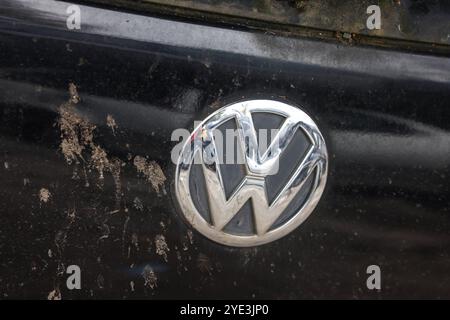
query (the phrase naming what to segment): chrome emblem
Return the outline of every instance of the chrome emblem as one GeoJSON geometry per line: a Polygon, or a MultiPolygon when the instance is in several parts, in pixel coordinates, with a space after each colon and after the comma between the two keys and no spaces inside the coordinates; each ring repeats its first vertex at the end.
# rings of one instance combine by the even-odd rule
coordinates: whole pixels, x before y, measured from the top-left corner
{"type": "Polygon", "coordinates": [[[298,108],[281,102],[269,100],[249,100],[229,105],[217,110],[197,126],[183,147],[179,157],[176,170],[175,191],[182,213],[189,224],[203,235],[214,241],[225,245],[241,247],[257,246],[279,239],[294,230],[309,216],[316,206],[323,192],[326,183],[328,158],[325,142],[314,121],[304,112],[298,108]],[[237,141],[236,158],[240,154],[243,161],[227,161],[230,157],[223,149],[232,150],[230,141],[237,141]],[[272,134],[266,144],[267,148],[261,148],[262,139],[258,132],[269,129],[272,134]],[[236,131],[235,135],[224,135],[227,141],[219,144],[217,136],[227,128],[236,131]]]}

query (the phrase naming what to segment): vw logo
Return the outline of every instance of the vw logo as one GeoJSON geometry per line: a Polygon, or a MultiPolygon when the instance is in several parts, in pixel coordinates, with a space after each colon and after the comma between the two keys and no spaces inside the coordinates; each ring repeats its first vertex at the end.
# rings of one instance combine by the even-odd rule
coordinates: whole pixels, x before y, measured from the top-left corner
{"type": "Polygon", "coordinates": [[[184,145],[177,162],[175,188],[176,196],[185,219],[194,229],[215,242],[230,246],[245,247],[261,245],[278,239],[286,235],[302,224],[315,208],[323,192],[326,183],[328,155],[324,139],[313,120],[304,112],[298,108],[278,101],[268,100],[248,100],[223,107],[212,114],[196,127],[184,145]]]}

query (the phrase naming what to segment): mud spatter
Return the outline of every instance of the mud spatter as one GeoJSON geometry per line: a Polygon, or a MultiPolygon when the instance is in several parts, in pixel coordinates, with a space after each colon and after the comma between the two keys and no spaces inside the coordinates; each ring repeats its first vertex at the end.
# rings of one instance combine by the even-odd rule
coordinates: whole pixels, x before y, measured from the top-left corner
{"type": "Polygon", "coordinates": [[[61,293],[59,289],[55,289],[49,293],[47,297],[48,300],[61,300],[62,298],[61,293]]]}
{"type": "Polygon", "coordinates": [[[168,260],[168,256],[167,254],[170,250],[168,246],[164,236],[162,235],[156,235],[155,237],[155,241],[156,253],[161,256],[162,256],[165,261],[167,262],[168,260]]]}
{"type": "Polygon", "coordinates": [[[104,176],[106,172],[111,173],[116,187],[116,200],[119,200],[121,194],[120,169],[122,165],[122,160],[115,158],[110,158],[105,150],[99,145],[95,143],[94,137],[96,126],[90,122],[87,118],[81,115],[76,106],[81,100],[75,85],[72,82],[69,86],[69,100],[61,105],[57,110],[60,116],[58,122],[60,130],[61,143],[60,144],[60,149],[65,158],[66,162],[70,165],[75,164],[74,176],[77,176],[78,166],[82,168],[86,182],[85,185],[89,186],[88,176],[85,169],[93,169],[98,172],[99,186],[103,185],[104,176]]]}
{"type": "Polygon", "coordinates": [[[106,123],[108,127],[112,130],[112,131],[115,136],[115,131],[117,128],[117,124],[115,120],[112,115],[108,114],[106,119],[106,123]]]}
{"type": "Polygon", "coordinates": [[[157,277],[153,269],[150,265],[146,265],[142,273],[142,277],[144,278],[144,286],[148,287],[152,289],[156,288],[157,286],[157,277]]]}
{"type": "Polygon", "coordinates": [[[39,198],[40,202],[46,203],[50,200],[51,196],[51,194],[49,190],[45,188],[41,188],[39,192],[39,198]]]}
{"type": "Polygon", "coordinates": [[[166,180],[166,178],[161,168],[156,161],[149,161],[141,156],[135,156],[133,163],[137,171],[145,176],[147,181],[149,182],[157,193],[159,193],[161,187],[163,187],[166,180]]]}

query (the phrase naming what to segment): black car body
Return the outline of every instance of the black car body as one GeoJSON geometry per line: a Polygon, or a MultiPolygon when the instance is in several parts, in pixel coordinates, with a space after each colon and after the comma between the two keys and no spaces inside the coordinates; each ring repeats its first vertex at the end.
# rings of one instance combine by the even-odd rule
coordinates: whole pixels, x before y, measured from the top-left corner
{"type": "MultiPolygon", "coordinates": [[[[443,1],[434,1],[420,17],[441,22],[439,31],[423,28],[409,36],[377,35],[352,30],[352,24],[308,25],[244,17],[184,9],[173,6],[123,1],[81,1],[81,30],[69,30],[66,24],[68,2],[2,0],[0,7],[0,289],[1,298],[115,298],[277,298],[450,298],[450,104],[450,68],[448,35],[449,8],[443,1]],[[195,123],[230,102],[264,97],[299,105],[316,121],[328,145],[329,171],[326,189],[315,211],[298,229],[279,240],[254,248],[236,248],[219,245],[193,230],[182,218],[173,191],[175,166],[170,157],[173,146],[172,132],[180,127],[191,131],[195,123]],[[81,290],[69,290],[66,286],[67,266],[79,265],[82,275],[81,290]],[[382,289],[370,291],[366,285],[368,265],[381,266],[382,289]]],[[[414,15],[417,2],[406,2],[404,9],[414,15]]]]}

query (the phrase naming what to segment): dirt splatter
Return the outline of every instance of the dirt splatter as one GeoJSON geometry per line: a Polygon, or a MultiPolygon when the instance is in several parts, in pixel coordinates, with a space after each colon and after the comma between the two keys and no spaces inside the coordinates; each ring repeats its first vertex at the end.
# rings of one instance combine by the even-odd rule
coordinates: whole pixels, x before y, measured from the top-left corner
{"type": "Polygon", "coordinates": [[[123,162],[119,159],[115,158],[110,161],[110,165],[108,169],[111,174],[113,178],[116,190],[115,191],[116,208],[120,208],[120,205],[122,194],[121,173],[121,167],[123,166],[123,162]]]}
{"type": "Polygon", "coordinates": [[[83,151],[93,142],[93,133],[95,126],[76,112],[75,106],[80,100],[76,87],[72,82],[69,86],[69,91],[70,97],[68,101],[60,106],[58,110],[60,117],[58,123],[59,124],[61,140],[60,147],[65,158],[68,164],[76,163],[77,164],[86,162],[83,156],[83,151]]]}
{"type": "Polygon", "coordinates": [[[113,115],[108,114],[106,119],[106,123],[108,127],[112,130],[112,131],[115,136],[115,131],[117,128],[117,124],[115,120],[112,116],[113,115]]]}
{"type": "Polygon", "coordinates": [[[69,90],[70,98],[71,102],[75,103],[75,104],[79,102],[80,101],[80,97],[79,97],[77,89],[74,83],[69,83],[69,90]]]}
{"type": "Polygon", "coordinates": [[[159,193],[160,189],[164,184],[166,178],[160,166],[154,161],[148,161],[144,157],[140,156],[136,156],[133,161],[134,165],[139,173],[143,174],[150,183],[157,193],[159,193]]]}
{"type": "Polygon", "coordinates": [[[187,233],[188,238],[191,245],[193,244],[193,232],[190,230],[188,230],[187,233]]]}
{"type": "Polygon", "coordinates": [[[49,293],[47,299],[50,300],[61,300],[62,298],[61,293],[59,289],[55,289],[49,293]]]}
{"type": "Polygon", "coordinates": [[[39,196],[40,202],[42,202],[46,203],[50,200],[51,196],[51,194],[49,190],[45,188],[41,188],[39,192],[39,196]]]}
{"type": "Polygon", "coordinates": [[[142,275],[144,279],[144,286],[148,287],[152,289],[156,288],[157,286],[157,277],[154,271],[150,265],[146,265],[143,270],[142,275]]]}
{"type": "Polygon", "coordinates": [[[97,285],[99,289],[103,289],[105,286],[105,279],[103,275],[102,274],[98,274],[97,279],[96,278],[97,285]]]}
{"type": "Polygon", "coordinates": [[[142,201],[137,197],[135,197],[133,201],[133,204],[134,208],[135,208],[140,211],[143,211],[144,207],[142,201]]]}
{"type": "Polygon", "coordinates": [[[170,251],[164,236],[162,235],[156,235],[155,237],[155,241],[156,253],[161,256],[163,257],[166,262],[168,261],[168,257],[167,252],[170,251]]]}
{"type": "Polygon", "coordinates": [[[296,0],[294,1],[289,1],[289,4],[292,4],[297,9],[301,12],[305,10],[307,5],[308,0],[296,0]]]}
{"type": "Polygon", "coordinates": [[[78,66],[80,66],[80,67],[85,65],[87,62],[87,60],[85,58],[81,57],[79,59],[78,66]]]}
{"type": "MultiPolygon", "coordinates": [[[[122,189],[121,174],[122,168],[126,163],[118,158],[110,156],[107,151],[101,144],[96,141],[96,133],[97,127],[82,113],[83,109],[78,105],[81,100],[75,85],[71,83],[68,88],[69,92],[69,99],[58,107],[59,118],[56,124],[60,131],[60,150],[65,159],[66,163],[73,168],[73,179],[79,179],[81,175],[84,175],[85,182],[86,187],[90,186],[89,180],[95,179],[97,187],[103,188],[105,179],[109,173],[114,181],[115,189],[115,207],[108,211],[110,214],[118,212],[122,210],[122,189]],[[92,176],[91,171],[95,171],[92,176]],[[98,172],[98,176],[94,175],[98,172]]],[[[65,226],[59,230],[55,236],[55,242],[56,252],[49,251],[48,255],[56,258],[57,265],[57,274],[58,284],[63,278],[65,271],[65,267],[63,259],[69,231],[77,219],[75,208],[68,210],[65,226]]],[[[111,231],[107,223],[109,216],[99,217],[97,218],[102,220],[100,227],[101,234],[97,241],[102,241],[110,237],[111,231]]],[[[105,277],[100,273],[97,277],[97,286],[102,289],[105,285],[105,277]]],[[[109,120],[110,127],[115,130],[116,126],[115,121],[109,120]]],[[[153,281],[151,275],[146,275],[148,281],[156,285],[156,280],[153,281]]],[[[55,289],[52,295],[56,297],[61,294],[55,289]]],[[[125,230],[130,217],[127,217],[124,227],[125,230]]],[[[41,202],[46,202],[45,197],[40,196],[41,202]]],[[[125,212],[128,212],[125,206],[125,212]]]]}
{"type": "Polygon", "coordinates": [[[338,31],[336,32],[335,33],[335,37],[339,42],[343,44],[352,45],[354,41],[355,34],[350,33],[348,32],[342,32],[338,31]]]}
{"type": "Polygon", "coordinates": [[[200,252],[197,258],[197,266],[202,273],[208,273],[210,276],[212,273],[213,267],[211,262],[209,258],[204,254],[200,252]]]}
{"type": "Polygon", "coordinates": [[[75,106],[81,101],[76,87],[73,83],[69,83],[69,100],[61,105],[58,110],[60,117],[58,121],[61,139],[60,148],[69,166],[74,163],[77,165],[74,169],[74,177],[78,177],[78,165],[81,165],[86,181],[86,186],[90,186],[85,168],[91,168],[97,171],[99,175],[99,186],[102,188],[105,172],[111,173],[116,187],[116,202],[120,205],[121,191],[121,184],[120,177],[122,162],[120,159],[108,157],[107,153],[101,146],[96,144],[94,140],[94,133],[96,126],[87,119],[79,114],[75,106]]]}
{"type": "Polygon", "coordinates": [[[131,244],[135,247],[138,252],[139,250],[139,241],[138,234],[136,233],[132,233],[131,240],[131,244]]]}
{"type": "Polygon", "coordinates": [[[92,146],[91,161],[91,166],[97,169],[99,173],[99,179],[104,179],[104,172],[105,170],[109,170],[110,164],[105,150],[99,146],[95,145],[92,146]]]}
{"type": "MultiPolygon", "coordinates": [[[[163,171],[157,162],[149,160],[141,156],[135,156],[130,153],[127,159],[122,160],[109,154],[107,148],[97,140],[97,128],[83,112],[77,88],[74,84],[69,84],[69,99],[58,108],[59,118],[56,124],[60,131],[60,150],[66,162],[73,170],[75,179],[82,179],[84,173],[85,185],[90,187],[89,180],[95,180],[95,186],[103,188],[111,177],[114,181],[116,200],[115,208],[108,208],[108,213],[124,212],[125,216],[122,235],[122,249],[125,256],[130,257],[130,249],[137,251],[152,247],[153,252],[153,244],[150,237],[148,241],[148,246],[141,247],[139,241],[139,235],[135,232],[130,233],[131,243],[128,247],[128,254],[127,256],[126,238],[128,234],[128,223],[130,219],[126,202],[121,200],[128,189],[122,186],[121,176],[125,166],[133,167],[156,192],[164,191],[164,185],[166,178],[163,171]]],[[[68,214],[66,224],[55,236],[55,252],[50,253],[56,260],[58,264],[58,279],[63,279],[65,269],[63,259],[68,233],[76,219],[74,207],[74,216],[68,214]]],[[[155,237],[156,254],[160,256],[167,262],[169,249],[165,237],[160,234],[155,237]]],[[[153,289],[157,287],[157,275],[150,265],[146,265],[142,273],[146,287],[153,289]]],[[[99,242],[107,239],[112,232],[107,224],[109,217],[102,217],[101,222],[99,242]]],[[[117,124],[112,115],[106,115],[106,124],[112,131],[114,135],[119,132],[117,124]]],[[[142,212],[145,206],[140,198],[135,197],[133,207],[142,212]]],[[[105,280],[100,274],[97,278],[97,287],[103,287],[105,280]]]]}

